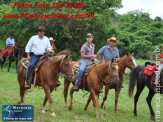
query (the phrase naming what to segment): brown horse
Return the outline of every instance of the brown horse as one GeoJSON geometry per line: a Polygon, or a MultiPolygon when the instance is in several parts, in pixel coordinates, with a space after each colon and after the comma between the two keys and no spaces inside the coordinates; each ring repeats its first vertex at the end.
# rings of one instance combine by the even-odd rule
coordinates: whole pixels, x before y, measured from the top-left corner
{"type": "MultiPolygon", "coordinates": [[[[118,68],[117,61],[113,59],[112,61],[108,61],[104,63],[100,64],[96,64],[93,68],[92,66],[90,73],[86,76],[84,77],[86,78],[82,81],[84,84],[84,80],[87,87],[87,89],[90,93],[89,99],[88,99],[87,103],[91,101],[92,98],[94,109],[94,113],[96,117],[97,115],[97,109],[96,111],[97,106],[97,102],[95,97],[99,94],[98,90],[102,88],[103,84],[103,80],[108,74],[111,77],[113,77],[113,80],[117,82],[119,79],[118,72],[118,68]]],[[[66,77],[64,80],[64,96],[66,96],[65,99],[66,104],[65,102],[66,106],[67,104],[67,92],[70,82],[66,77]]],[[[66,109],[70,110],[72,109],[73,99],[74,88],[72,87],[70,91],[71,96],[71,100],[70,104],[66,109]]],[[[73,80],[73,83],[75,83],[77,75],[77,73],[75,73],[74,76],[75,76],[73,80]]],[[[82,88],[82,86],[78,87],[81,88],[82,88]]]]}
{"type": "MultiPolygon", "coordinates": [[[[55,112],[54,114],[53,104],[53,100],[51,96],[51,93],[54,89],[57,83],[59,76],[59,72],[61,72],[65,74],[65,78],[66,77],[70,80],[71,80],[73,75],[72,66],[72,56],[70,55],[60,55],[52,57],[48,60],[46,60],[40,68],[37,73],[38,79],[40,81],[45,93],[45,96],[42,108],[42,113],[45,113],[45,111],[44,109],[48,99],[51,107],[51,113],[52,117],[56,117],[55,112]]],[[[21,98],[19,102],[21,104],[23,104],[24,100],[25,87],[24,89],[26,74],[26,69],[22,67],[22,66],[19,62],[18,69],[18,80],[20,87],[20,96],[21,98]]]]}
{"type": "MultiPolygon", "coordinates": [[[[126,67],[130,68],[128,69],[133,69],[136,65],[136,63],[134,57],[133,58],[134,53],[130,54],[126,53],[128,54],[124,55],[121,59],[120,57],[120,61],[119,59],[118,62],[119,72],[118,70],[120,82],[117,84],[113,82],[105,83],[104,82],[105,86],[105,95],[103,99],[103,102],[101,103],[101,107],[102,109],[104,105],[104,101],[105,102],[107,98],[108,92],[110,89],[115,89],[115,112],[118,112],[117,108],[119,93],[120,93],[123,82],[123,77],[126,67]]],[[[105,80],[109,81],[110,77],[109,79],[108,75],[105,79],[105,80]]]]}

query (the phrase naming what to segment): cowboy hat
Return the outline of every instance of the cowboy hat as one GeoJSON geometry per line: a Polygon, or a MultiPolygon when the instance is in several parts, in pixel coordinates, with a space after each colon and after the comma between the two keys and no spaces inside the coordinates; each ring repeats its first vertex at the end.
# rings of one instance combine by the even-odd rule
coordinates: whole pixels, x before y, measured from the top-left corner
{"type": "Polygon", "coordinates": [[[37,30],[46,30],[44,26],[39,26],[37,30]]]}
{"type": "Polygon", "coordinates": [[[113,38],[107,39],[108,44],[109,43],[112,41],[115,41],[116,44],[115,45],[119,44],[118,43],[118,39],[117,41],[115,37],[111,37],[113,38]]]}
{"type": "Polygon", "coordinates": [[[55,41],[55,38],[54,40],[51,36],[49,39],[51,41],[55,41]]]}

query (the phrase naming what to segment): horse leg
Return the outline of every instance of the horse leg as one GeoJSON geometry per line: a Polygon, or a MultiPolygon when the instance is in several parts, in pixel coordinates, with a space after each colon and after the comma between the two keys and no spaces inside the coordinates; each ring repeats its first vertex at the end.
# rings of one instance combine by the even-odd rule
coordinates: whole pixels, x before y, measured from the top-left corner
{"type": "Polygon", "coordinates": [[[96,95],[94,90],[91,88],[90,90],[90,94],[93,102],[94,110],[94,114],[97,118],[97,108],[95,96],[96,95]]]}
{"type": "MultiPolygon", "coordinates": [[[[51,107],[51,115],[52,117],[56,117],[55,113],[53,108],[53,100],[50,94],[51,93],[51,91],[49,87],[47,84],[43,85],[44,90],[45,94],[47,96],[47,98],[48,99],[51,107]]],[[[46,100],[45,100],[45,103],[46,103],[46,100]]],[[[46,98],[45,98],[46,99],[46,98]]]]}
{"type": "Polygon", "coordinates": [[[150,118],[151,120],[155,120],[155,115],[152,107],[151,104],[152,99],[155,93],[151,90],[153,89],[149,89],[149,93],[146,99],[147,102],[150,110],[151,117],[150,118]]]}
{"type": "Polygon", "coordinates": [[[1,65],[1,71],[3,71],[3,64],[5,63],[6,59],[5,57],[2,58],[4,59],[1,65]]]}
{"type": "Polygon", "coordinates": [[[17,73],[17,68],[18,60],[15,60],[16,67],[16,71],[17,73]]]}
{"type": "Polygon", "coordinates": [[[24,98],[25,90],[24,86],[25,84],[25,80],[22,75],[18,73],[18,80],[20,88],[20,96],[21,98],[19,102],[17,103],[19,104],[23,104],[24,102],[24,98]]]}
{"type": "Polygon", "coordinates": [[[11,66],[11,62],[12,63],[10,60],[8,70],[8,73],[11,66]]]}
{"type": "Polygon", "coordinates": [[[109,86],[106,85],[105,90],[105,97],[104,95],[103,102],[101,103],[101,107],[102,109],[105,101],[106,101],[109,89],[109,86]]]}
{"type": "Polygon", "coordinates": [[[85,111],[87,111],[88,106],[91,100],[91,95],[90,95],[86,104],[84,108],[85,111]]]}
{"type": "Polygon", "coordinates": [[[97,93],[96,96],[97,107],[100,107],[99,98],[99,93],[97,93]]]}
{"type": "Polygon", "coordinates": [[[145,86],[146,85],[142,85],[141,88],[138,89],[137,87],[137,91],[134,97],[134,110],[133,113],[134,111],[134,116],[137,116],[137,103],[140,95],[145,86]]]}
{"type": "Polygon", "coordinates": [[[66,79],[64,79],[64,97],[65,105],[64,105],[66,109],[67,105],[67,101],[68,89],[71,82],[66,79]]]}
{"type": "Polygon", "coordinates": [[[117,107],[119,94],[121,90],[121,84],[118,89],[115,90],[115,112],[118,112],[117,107]]]}
{"type": "MultiPolygon", "coordinates": [[[[45,113],[45,106],[47,102],[48,98],[48,96],[46,94],[44,100],[41,110],[42,113],[45,113]]],[[[54,87],[50,89],[50,94],[54,89],[54,87]]]]}
{"type": "Polygon", "coordinates": [[[70,105],[65,109],[67,110],[71,110],[72,109],[73,99],[73,95],[74,91],[73,86],[70,90],[70,94],[71,100],[70,105]]]}

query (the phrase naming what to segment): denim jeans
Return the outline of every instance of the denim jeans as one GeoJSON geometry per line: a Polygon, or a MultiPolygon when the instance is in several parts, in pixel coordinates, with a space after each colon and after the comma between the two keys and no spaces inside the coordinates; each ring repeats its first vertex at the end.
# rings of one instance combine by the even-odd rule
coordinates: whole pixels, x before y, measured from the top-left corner
{"type": "Polygon", "coordinates": [[[31,74],[34,69],[35,66],[39,60],[39,58],[43,55],[33,55],[35,54],[31,55],[31,58],[29,66],[27,71],[26,82],[27,84],[29,82],[29,78],[31,74]]]}
{"type": "Polygon", "coordinates": [[[7,46],[6,55],[6,59],[8,56],[8,52],[11,46],[7,46]]]}
{"type": "Polygon", "coordinates": [[[158,81],[160,77],[160,73],[162,69],[163,71],[163,63],[161,63],[157,69],[156,74],[156,81],[158,81]]]}
{"type": "Polygon", "coordinates": [[[75,86],[76,84],[78,88],[78,85],[77,85],[82,77],[84,73],[87,66],[87,62],[83,60],[81,63],[78,75],[77,74],[77,78],[75,84],[75,86]]]}

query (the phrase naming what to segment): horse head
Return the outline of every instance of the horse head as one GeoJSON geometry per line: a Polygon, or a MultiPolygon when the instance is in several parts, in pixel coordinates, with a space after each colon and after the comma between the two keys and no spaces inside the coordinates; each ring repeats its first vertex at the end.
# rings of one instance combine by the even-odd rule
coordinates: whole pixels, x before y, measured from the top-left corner
{"type": "Polygon", "coordinates": [[[126,57],[125,61],[126,59],[125,64],[129,69],[133,70],[132,69],[136,66],[137,66],[136,62],[133,56],[135,54],[133,53],[131,54],[127,53],[126,56],[126,57]]]}
{"type": "Polygon", "coordinates": [[[14,58],[17,58],[19,61],[23,56],[24,52],[24,48],[22,47],[17,46],[17,48],[14,48],[14,58]]]}
{"type": "Polygon", "coordinates": [[[71,81],[73,80],[74,72],[73,74],[72,65],[72,55],[63,55],[62,60],[60,64],[60,71],[65,74],[67,79],[71,81]]]}
{"type": "Polygon", "coordinates": [[[117,83],[118,81],[119,83],[119,79],[118,68],[117,60],[116,59],[112,59],[109,64],[107,72],[108,75],[111,75],[109,76],[113,78],[113,82],[117,83]]]}

